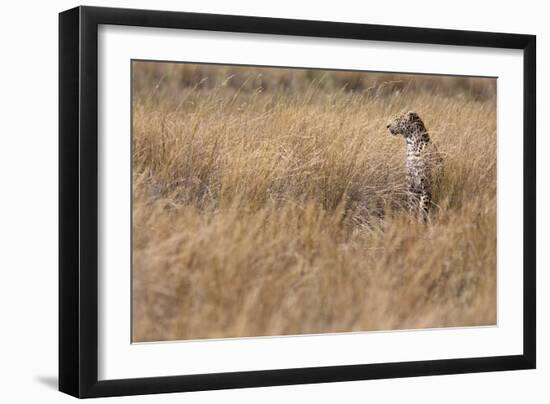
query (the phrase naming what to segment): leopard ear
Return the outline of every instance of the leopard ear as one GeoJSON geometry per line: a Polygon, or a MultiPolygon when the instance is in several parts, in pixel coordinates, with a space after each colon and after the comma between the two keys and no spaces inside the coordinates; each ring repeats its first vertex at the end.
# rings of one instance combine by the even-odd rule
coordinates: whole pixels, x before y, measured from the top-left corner
{"type": "Polygon", "coordinates": [[[417,113],[413,111],[409,111],[407,114],[410,120],[413,121],[418,120],[419,118],[419,117],[417,113]]]}

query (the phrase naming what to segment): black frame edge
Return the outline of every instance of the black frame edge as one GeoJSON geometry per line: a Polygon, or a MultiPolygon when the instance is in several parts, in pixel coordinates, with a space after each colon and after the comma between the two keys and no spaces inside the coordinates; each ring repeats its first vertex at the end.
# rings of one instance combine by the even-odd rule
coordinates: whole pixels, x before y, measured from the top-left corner
{"type": "Polygon", "coordinates": [[[281,18],[169,11],[123,8],[112,8],[89,6],[81,6],[82,11],[89,16],[91,21],[99,21],[103,24],[138,26],[181,29],[183,24],[188,29],[240,33],[251,33],[343,39],[351,39],[413,43],[427,43],[439,45],[470,46],[523,49],[532,35],[524,34],[433,28],[422,28],[414,27],[327,21],[287,19],[281,18]]]}
{"type": "Polygon", "coordinates": [[[59,157],[59,322],[59,390],[74,396],[79,396],[79,336],[78,327],[79,317],[78,306],[79,297],[78,254],[79,247],[78,208],[79,203],[78,194],[79,183],[78,156],[78,128],[80,112],[78,108],[79,90],[79,51],[80,47],[79,34],[79,9],[75,8],[59,14],[59,157]]]}
{"type": "Polygon", "coordinates": [[[59,265],[59,391],[81,398],[160,393],[314,383],[481,372],[536,368],[536,260],[535,253],[536,187],[535,140],[536,126],[536,37],[531,35],[478,32],[268,18],[92,7],[78,7],[59,14],[59,265]],[[105,24],[271,34],[310,36],[324,38],[340,38],[520,49],[524,50],[524,339],[523,355],[341,366],[193,375],[98,381],[98,349],[97,220],[98,216],[97,71],[97,24],[105,24]]]}
{"type": "Polygon", "coordinates": [[[81,78],[79,88],[79,108],[80,112],[79,129],[79,175],[80,179],[79,198],[79,252],[80,302],[79,313],[80,317],[79,328],[79,346],[80,363],[79,374],[80,386],[79,397],[84,398],[89,396],[91,390],[98,382],[98,249],[98,104],[98,47],[97,22],[91,21],[89,7],[79,7],[80,17],[80,40],[79,69],[81,78]]]}
{"type": "Polygon", "coordinates": [[[524,356],[532,368],[536,368],[536,36],[527,36],[527,42],[524,47],[524,93],[523,98],[524,104],[523,108],[524,130],[524,154],[523,158],[524,174],[524,184],[523,188],[524,198],[524,209],[523,214],[524,220],[523,255],[523,317],[524,325],[523,344],[524,356]]]}
{"type": "Polygon", "coordinates": [[[274,386],[339,382],[442,375],[516,370],[533,368],[523,355],[509,356],[406,362],[306,368],[207,374],[100,381],[87,391],[85,397],[90,398],[130,395],[155,394],[241,388],[253,388],[274,386]]]}

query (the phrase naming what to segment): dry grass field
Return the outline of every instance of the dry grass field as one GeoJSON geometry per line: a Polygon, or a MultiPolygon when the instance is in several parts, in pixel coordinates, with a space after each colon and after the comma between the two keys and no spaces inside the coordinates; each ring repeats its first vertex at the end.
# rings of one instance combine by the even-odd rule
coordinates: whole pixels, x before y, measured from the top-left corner
{"type": "Polygon", "coordinates": [[[327,333],[357,331],[488,325],[496,324],[496,79],[426,76],[133,62],[133,341],[145,341],[327,333]],[[445,161],[434,190],[434,204],[428,224],[414,219],[404,210],[406,145],[403,139],[389,134],[385,123],[393,114],[411,109],[420,114],[445,161]]]}

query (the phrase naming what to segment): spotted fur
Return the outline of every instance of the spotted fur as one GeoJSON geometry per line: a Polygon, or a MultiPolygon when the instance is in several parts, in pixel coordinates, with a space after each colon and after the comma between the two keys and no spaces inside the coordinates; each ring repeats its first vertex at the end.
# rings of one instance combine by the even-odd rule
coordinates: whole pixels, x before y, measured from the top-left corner
{"type": "Polygon", "coordinates": [[[432,142],[423,122],[420,118],[417,113],[411,111],[393,118],[387,123],[387,127],[391,134],[402,136],[406,140],[407,148],[407,158],[406,162],[408,191],[408,205],[412,213],[420,215],[427,222],[432,202],[433,172],[435,165],[440,166],[442,162],[441,156],[432,142]]]}

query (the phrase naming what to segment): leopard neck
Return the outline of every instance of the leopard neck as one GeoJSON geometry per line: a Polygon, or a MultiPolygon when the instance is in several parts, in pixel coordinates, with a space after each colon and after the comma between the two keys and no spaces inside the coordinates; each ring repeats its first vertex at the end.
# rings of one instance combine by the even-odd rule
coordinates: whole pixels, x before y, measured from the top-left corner
{"type": "Polygon", "coordinates": [[[428,133],[425,129],[416,131],[406,138],[408,154],[414,154],[419,153],[430,143],[430,138],[428,133]]]}

